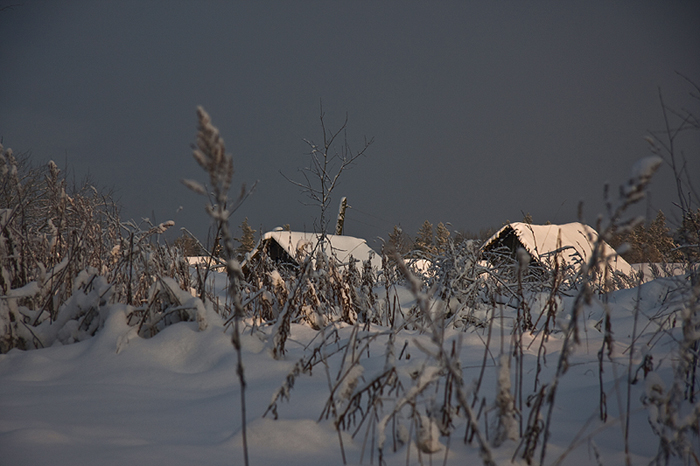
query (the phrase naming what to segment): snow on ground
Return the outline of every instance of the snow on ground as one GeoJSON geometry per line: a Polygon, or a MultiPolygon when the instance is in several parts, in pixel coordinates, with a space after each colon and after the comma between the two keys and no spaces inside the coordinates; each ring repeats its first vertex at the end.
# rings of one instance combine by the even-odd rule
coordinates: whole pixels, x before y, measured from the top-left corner
{"type": "MultiPolygon", "coordinates": [[[[0,463],[14,466],[31,465],[220,465],[243,464],[239,383],[235,372],[236,354],[221,323],[211,322],[207,329],[199,332],[196,321],[174,324],[150,339],[138,338],[126,323],[125,308],[116,305],[104,327],[94,338],[75,344],[28,351],[13,350],[0,356],[0,463]]],[[[669,309],[669,280],[656,280],[639,288],[612,293],[607,299],[613,318],[615,365],[606,360],[603,377],[607,397],[608,423],[599,421],[599,378],[597,356],[603,336],[595,327],[604,314],[603,300],[597,300],[585,309],[581,339],[558,391],[553,414],[553,427],[545,464],[553,464],[561,454],[567,453],[562,464],[599,464],[611,465],[624,464],[624,416],[627,400],[627,350],[633,334],[635,305],[639,306],[637,349],[649,343],[659,377],[669,384],[672,379],[673,338],[681,338],[680,327],[654,338],[657,328],[650,317],[669,309]]],[[[342,464],[341,450],[332,420],[319,420],[329,394],[327,375],[321,363],[308,375],[299,375],[288,400],[278,404],[278,420],[264,416],[272,397],[307,346],[319,342],[319,333],[304,325],[293,325],[285,360],[272,359],[263,332],[247,332],[242,342],[245,369],[250,464],[318,465],[342,464]]],[[[414,441],[395,452],[387,447],[384,459],[388,465],[434,464],[481,464],[477,446],[462,443],[466,425],[462,419],[451,438],[439,437],[440,450],[432,454],[417,451],[414,441]]],[[[652,433],[641,398],[645,389],[644,379],[631,386],[630,448],[632,464],[647,465],[657,452],[658,438],[652,433]]],[[[411,385],[410,375],[420,371],[427,358],[417,345],[432,348],[428,336],[415,330],[403,330],[396,336],[395,355],[406,387],[411,385]]],[[[453,340],[461,340],[461,365],[465,382],[478,379],[484,354],[485,328],[447,332],[447,349],[453,340]]],[[[376,451],[370,453],[377,436],[363,429],[352,439],[351,431],[342,433],[348,464],[377,464],[376,451]]],[[[359,337],[377,333],[362,361],[365,378],[384,368],[388,329],[374,326],[368,331],[360,330],[359,337]]],[[[480,394],[493,404],[498,373],[496,363],[501,342],[497,318],[480,394]]],[[[550,383],[561,351],[561,332],[548,342],[546,363],[539,381],[550,383]]],[[[525,353],[524,394],[533,393],[538,340],[525,353]]],[[[498,465],[510,464],[517,442],[509,441],[492,451],[498,465]]],[[[342,358],[340,353],[329,358],[329,375],[335,379],[342,358]]],[[[351,337],[352,326],[337,325],[340,343],[351,337]]],[[[402,305],[407,309],[412,304],[410,296],[402,289],[402,305]]],[[[433,388],[425,400],[440,399],[441,391],[433,388]]],[[[642,352],[634,351],[633,368],[641,364],[642,352]]],[[[510,336],[506,331],[504,345],[507,349],[510,336]]],[[[517,457],[514,464],[526,464],[517,457]]],[[[696,436],[693,446],[700,450],[696,436]]]]}

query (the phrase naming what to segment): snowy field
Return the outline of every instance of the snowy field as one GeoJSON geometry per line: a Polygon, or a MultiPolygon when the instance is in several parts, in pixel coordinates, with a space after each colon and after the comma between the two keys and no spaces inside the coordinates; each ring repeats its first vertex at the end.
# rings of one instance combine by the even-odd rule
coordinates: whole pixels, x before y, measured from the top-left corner
{"type": "MultiPolygon", "coordinates": [[[[14,350],[0,356],[0,463],[8,465],[243,465],[240,392],[230,328],[210,313],[206,330],[199,330],[197,321],[172,324],[150,339],[139,338],[126,321],[126,306],[112,305],[103,328],[92,338],[77,343],[27,351],[14,350]]],[[[398,414],[387,423],[383,459],[389,465],[422,464],[482,464],[478,442],[464,443],[467,424],[464,415],[453,415],[449,436],[437,428],[445,401],[445,376],[435,372],[437,346],[427,331],[396,329],[393,344],[388,344],[392,328],[336,323],[321,332],[301,324],[292,324],[286,355],[277,361],[270,353],[270,327],[254,328],[248,320],[242,341],[246,383],[247,434],[250,464],[318,465],[343,463],[343,451],[347,464],[378,464],[381,418],[395,408],[398,414]],[[394,368],[403,391],[383,392],[376,414],[361,421],[360,410],[341,432],[343,449],[331,415],[323,414],[333,385],[335,412],[341,412],[364,387],[388,368],[394,368]],[[312,361],[312,351],[324,337],[328,340],[310,373],[297,374],[287,399],[276,403],[277,420],[268,407],[298,360],[312,361]]],[[[683,332],[678,311],[687,297],[676,291],[684,278],[658,279],[638,287],[596,296],[580,315],[579,336],[566,373],[559,378],[544,464],[591,464],[596,465],[649,464],[659,452],[659,437],[652,431],[652,423],[663,419],[661,404],[648,401],[671,391],[683,332]],[[612,354],[604,356],[601,375],[598,356],[604,341],[600,325],[607,309],[612,319],[612,354]],[[603,383],[607,421],[601,421],[600,379],[603,383]],[[644,374],[645,355],[654,370],[644,374]]],[[[489,351],[485,352],[489,329],[484,326],[445,330],[443,347],[458,359],[470,404],[473,400],[481,436],[488,438],[489,452],[496,464],[525,464],[520,434],[494,447],[499,412],[494,406],[499,382],[499,352],[512,349],[514,309],[497,304],[492,314],[489,351]]],[[[539,388],[553,381],[565,333],[556,330],[550,337],[538,377],[538,357],[541,335],[523,332],[522,397],[535,393],[534,380],[539,377],[539,388]]],[[[406,315],[415,301],[407,288],[392,289],[406,315]]],[[[700,406],[678,401],[675,422],[680,423],[700,406]]],[[[563,297],[557,319],[566,323],[574,297],[563,297]]],[[[519,430],[528,425],[529,408],[525,404],[523,416],[514,416],[511,429],[519,430]]],[[[697,435],[686,438],[691,458],[697,458],[700,445],[697,435]]],[[[510,371],[513,394],[518,390],[516,367],[510,371]]],[[[532,314],[538,314],[538,296],[531,296],[532,314]]],[[[541,442],[532,461],[539,465],[541,442]]],[[[670,457],[671,464],[682,464],[678,458],[670,457]]]]}
{"type": "MultiPolygon", "coordinates": [[[[599,223],[599,235],[587,234],[577,242],[588,244],[590,254],[556,240],[556,251],[541,251],[543,243],[486,250],[477,241],[429,241],[408,255],[426,261],[411,273],[399,253],[388,246],[378,268],[368,259],[359,268],[338,259],[338,250],[322,236],[315,245],[297,242],[281,259],[264,252],[241,269],[228,223],[227,196],[234,165],[207,113],[199,107],[199,131],[194,156],[212,183],[207,211],[218,224],[227,270],[188,263],[182,250],[156,240],[173,222],[142,228],[132,222],[115,222],[117,211],[92,188],[66,196],[67,181],[53,162],[37,178],[45,184],[25,184],[10,150],[0,156],[12,193],[34,193],[30,200],[0,211],[0,331],[0,465],[315,465],[338,464],[435,465],[645,465],[649,464],[700,465],[700,363],[700,286],[696,260],[687,255],[684,274],[644,282],[644,276],[615,272],[608,259],[618,257],[604,242],[617,228],[631,229],[637,220],[623,216],[626,209],[643,198],[645,187],[662,161],[658,156],[640,160],[599,223]]],[[[199,182],[185,181],[196,194],[209,193],[199,182]]],[[[526,231],[554,233],[554,226],[526,231]]]]}

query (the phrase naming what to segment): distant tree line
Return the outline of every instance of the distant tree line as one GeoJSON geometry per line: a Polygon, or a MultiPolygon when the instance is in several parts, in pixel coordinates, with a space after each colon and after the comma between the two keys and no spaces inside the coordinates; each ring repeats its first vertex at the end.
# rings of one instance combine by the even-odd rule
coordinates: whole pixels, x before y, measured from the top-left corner
{"type": "MultiPolygon", "coordinates": [[[[241,235],[233,239],[239,244],[236,250],[237,260],[243,260],[246,254],[254,249],[256,245],[256,238],[255,233],[258,231],[250,227],[247,216],[240,225],[241,235]]],[[[201,256],[206,254],[200,242],[193,236],[189,232],[183,231],[182,235],[173,241],[173,245],[183,251],[184,256],[201,256]]],[[[213,242],[212,253],[215,257],[222,257],[221,238],[216,237],[213,242]]]]}
{"type": "Polygon", "coordinates": [[[423,255],[438,255],[445,252],[449,241],[453,241],[456,245],[467,240],[478,240],[483,241],[487,239],[497,231],[493,228],[481,229],[478,234],[472,232],[467,230],[461,230],[455,231],[453,237],[445,223],[439,222],[436,228],[432,223],[426,220],[421,226],[413,238],[399,226],[394,226],[392,232],[388,234],[388,239],[387,243],[395,250],[402,255],[420,256],[423,255]]]}
{"type": "Polygon", "coordinates": [[[674,232],[667,226],[666,218],[663,212],[659,210],[655,219],[646,226],[643,222],[630,231],[614,234],[610,241],[610,245],[616,249],[624,244],[628,245],[627,250],[620,255],[630,263],[645,263],[680,262],[685,260],[696,261],[700,258],[698,251],[698,233],[700,229],[700,208],[694,212],[690,212],[683,218],[679,227],[674,232]]]}
{"type": "MultiPolygon", "coordinates": [[[[628,263],[651,263],[693,261],[700,260],[699,244],[700,220],[700,209],[685,215],[677,229],[673,230],[668,227],[665,215],[660,209],[655,218],[647,224],[641,223],[631,230],[624,232],[615,232],[609,242],[612,247],[621,250],[621,255],[628,263]]],[[[392,232],[388,234],[387,244],[402,255],[412,257],[439,255],[444,253],[449,239],[458,244],[466,240],[487,241],[497,230],[493,228],[481,229],[477,234],[465,230],[455,231],[453,237],[443,221],[435,227],[426,220],[413,237],[407,233],[399,226],[394,226],[392,232]]],[[[524,213],[522,222],[530,224],[535,223],[530,213],[524,213]]],[[[543,224],[552,224],[548,221],[543,224]]]]}

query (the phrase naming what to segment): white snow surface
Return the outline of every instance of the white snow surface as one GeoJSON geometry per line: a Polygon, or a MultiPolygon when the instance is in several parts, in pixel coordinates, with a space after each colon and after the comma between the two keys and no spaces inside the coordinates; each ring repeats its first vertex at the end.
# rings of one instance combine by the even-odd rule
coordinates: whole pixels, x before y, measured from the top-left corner
{"type": "MultiPolygon", "coordinates": [[[[0,463],[10,465],[96,465],[220,465],[243,464],[239,383],[236,374],[236,356],[230,334],[216,318],[202,331],[194,321],[174,324],[148,340],[136,336],[126,322],[126,306],[112,304],[104,328],[93,338],[77,343],[29,351],[14,350],[0,356],[0,463]]],[[[674,339],[683,338],[678,326],[652,338],[657,329],[645,316],[653,316],[673,305],[667,292],[674,287],[672,279],[659,279],[635,289],[617,291],[607,296],[614,329],[613,365],[607,360],[603,377],[608,403],[608,422],[599,421],[598,355],[603,335],[595,328],[603,313],[603,300],[596,300],[584,310],[580,343],[571,358],[569,370],[560,380],[553,417],[553,426],[545,464],[550,465],[571,447],[562,465],[597,464],[596,451],[605,465],[624,464],[623,424],[627,389],[626,379],[635,305],[639,305],[638,337],[632,363],[637,368],[644,354],[653,354],[655,367],[648,380],[660,380],[668,388],[672,383],[674,339]]],[[[249,452],[251,465],[283,464],[287,466],[342,464],[339,441],[331,419],[318,421],[328,397],[328,381],[321,364],[309,375],[298,375],[288,401],[278,404],[279,418],[263,417],[272,395],[318,333],[306,326],[293,323],[285,360],[274,360],[265,348],[266,331],[252,331],[249,322],[242,339],[245,370],[249,452]]],[[[408,423],[397,427],[399,432],[411,431],[414,438],[393,453],[388,439],[384,458],[388,465],[423,464],[482,465],[476,444],[466,445],[461,441],[466,425],[461,421],[449,443],[431,425],[420,452],[408,423]]],[[[430,337],[417,331],[401,330],[395,342],[396,365],[408,390],[416,373],[419,386],[436,374],[421,347],[431,349],[430,337]]],[[[639,399],[646,393],[644,379],[630,387],[630,457],[633,465],[647,465],[657,452],[658,440],[649,426],[648,412],[639,399]]],[[[445,348],[452,348],[451,340],[459,340],[461,370],[467,386],[478,378],[484,352],[485,330],[473,328],[465,332],[447,330],[445,348]]],[[[355,370],[353,377],[366,378],[381,372],[386,362],[387,328],[373,326],[357,335],[377,334],[361,360],[365,371],[355,370]]],[[[499,319],[495,319],[491,354],[480,393],[492,406],[498,377],[499,319]]],[[[348,464],[370,464],[370,440],[377,444],[378,433],[371,433],[362,458],[364,430],[354,438],[347,431],[342,433],[348,464]]],[[[553,334],[547,345],[547,358],[540,380],[548,384],[554,372],[561,347],[561,334],[553,334]]],[[[532,393],[538,342],[524,353],[524,393],[532,393]]],[[[518,443],[508,440],[493,452],[497,465],[526,464],[519,457],[510,462],[518,443]]],[[[342,352],[329,360],[330,375],[334,378],[340,369],[342,352]]],[[[353,326],[334,324],[343,342],[351,337],[353,326]]],[[[443,389],[425,389],[424,395],[439,401],[443,389]]],[[[406,310],[413,304],[408,298],[401,303],[406,310]]],[[[692,447],[700,452],[697,436],[692,447]]],[[[564,309],[572,300],[564,298],[564,309]]],[[[670,464],[681,464],[673,457],[670,464]]]]}
{"type": "MultiPolygon", "coordinates": [[[[505,229],[512,228],[529,254],[535,258],[543,257],[561,247],[569,247],[560,253],[560,257],[567,265],[574,265],[579,258],[586,262],[593,252],[593,246],[598,238],[598,233],[590,226],[577,222],[558,225],[535,225],[519,222],[515,222],[504,226],[485,242],[485,247],[497,239],[505,229]],[[561,246],[558,242],[561,237],[561,246]]],[[[613,248],[604,242],[603,247],[601,262],[609,264],[613,270],[632,277],[633,269],[623,258],[619,256],[613,248]]]]}

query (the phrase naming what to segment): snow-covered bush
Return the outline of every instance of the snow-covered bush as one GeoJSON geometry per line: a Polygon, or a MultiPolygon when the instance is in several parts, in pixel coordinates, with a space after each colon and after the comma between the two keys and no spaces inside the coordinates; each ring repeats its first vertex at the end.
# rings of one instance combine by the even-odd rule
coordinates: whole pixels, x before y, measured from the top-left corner
{"type": "Polygon", "coordinates": [[[28,349],[78,341],[93,335],[104,324],[106,310],[110,304],[119,303],[135,306],[132,315],[151,315],[157,290],[164,279],[175,279],[179,288],[189,291],[190,279],[189,267],[179,251],[153,240],[174,223],[166,222],[143,230],[133,222],[122,222],[119,217],[119,208],[107,192],[101,192],[87,182],[80,188],[69,190],[65,174],[51,161],[44,167],[33,167],[27,157],[17,159],[10,149],[4,150],[0,145],[0,294],[0,354],[13,348],[28,349]]]}

